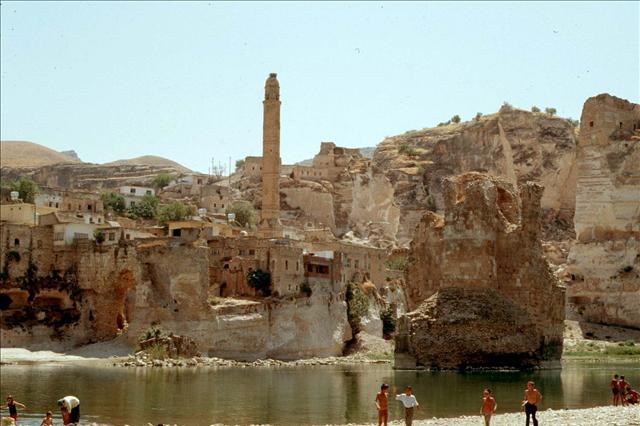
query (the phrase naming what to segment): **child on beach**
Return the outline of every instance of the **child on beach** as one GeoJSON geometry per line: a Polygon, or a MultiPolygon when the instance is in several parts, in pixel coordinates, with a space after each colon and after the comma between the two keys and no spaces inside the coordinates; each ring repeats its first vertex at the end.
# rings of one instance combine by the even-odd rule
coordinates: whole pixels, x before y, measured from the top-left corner
{"type": "Polygon", "coordinates": [[[23,409],[27,409],[25,405],[15,400],[14,399],[12,395],[8,395],[6,399],[6,403],[4,406],[0,406],[0,408],[8,408],[9,412],[9,417],[13,419],[15,421],[17,421],[18,415],[17,411],[17,407],[19,407],[23,409]]]}
{"type": "Polygon", "coordinates": [[[381,426],[383,422],[385,426],[387,426],[388,418],[388,391],[389,386],[386,384],[382,384],[380,392],[376,394],[375,403],[376,407],[378,411],[378,426],[381,426]]]}
{"type": "Polygon", "coordinates": [[[490,421],[492,414],[496,412],[497,407],[497,403],[492,394],[490,389],[486,388],[483,392],[483,402],[481,408],[480,413],[484,418],[485,422],[485,426],[490,426],[490,421]]]}
{"type": "MultiPolygon", "coordinates": [[[[414,412],[414,408],[419,410],[419,404],[416,398],[412,393],[412,388],[408,384],[405,389],[405,393],[401,394],[396,394],[395,399],[402,402],[405,410],[405,426],[411,426],[413,418],[414,412]]],[[[396,393],[396,389],[394,386],[394,393],[396,393]]]]}
{"type": "Polygon", "coordinates": [[[613,395],[613,406],[617,406],[620,401],[620,395],[618,381],[619,383],[619,376],[615,373],[610,383],[610,387],[613,395]]]}
{"type": "Polygon", "coordinates": [[[47,411],[47,412],[44,418],[43,418],[40,426],[52,426],[54,425],[53,420],[52,413],[51,411],[47,411]]]}
{"type": "Polygon", "coordinates": [[[626,380],[624,375],[622,375],[619,380],[618,383],[619,392],[619,396],[621,403],[623,406],[627,406],[626,393],[626,389],[629,385],[629,384],[626,380]]]}
{"type": "Polygon", "coordinates": [[[536,389],[533,381],[529,381],[527,384],[527,387],[524,393],[524,398],[522,404],[524,408],[526,415],[526,426],[529,426],[530,422],[530,416],[533,420],[533,426],[538,426],[538,422],[536,418],[536,414],[538,407],[538,405],[542,399],[541,393],[536,389]]]}

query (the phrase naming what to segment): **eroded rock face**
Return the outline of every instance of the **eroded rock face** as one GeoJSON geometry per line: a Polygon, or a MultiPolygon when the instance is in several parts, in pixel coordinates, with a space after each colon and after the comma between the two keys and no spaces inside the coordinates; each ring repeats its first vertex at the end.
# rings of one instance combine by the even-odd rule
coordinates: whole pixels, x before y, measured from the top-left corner
{"type": "Polygon", "coordinates": [[[576,242],[570,249],[567,268],[571,279],[568,283],[568,300],[586,320],[602,323],[640,327],[640,105],[606,94],[601,94],[586,101],[583,108],[577,158],[578,171],[575,220],[576,242]]]}
{"type": "Polygon", "coordinates": [[[573,215],[575,196],[575,127],[567,120],[543,114],[503,107],[499,113],[484,116],[474,121],[408,132],[404,134],[387,138],[379,144],[373,158],[373,168],[388,177],[394,188],[394,203],[401,209],[397,238],[401,246],[412,239],[414,229],[425,210],[441,211],[445,208],[443,197],[443,179],[463,173],[474,171],[502,177],[513,184],[522,184],[531,180],[544,186],[541,202],[542,208],[553,211],[552,217],[559,216],[570,220],[573,215]]]}
{"type": "Polygon", "coordinates": [[[500,365],[522,366],[546,359],[559,359],[561,353],[564,313],[564,289],[560,287],[543,257],[540,239],[542,186],[531,183],[521,185],[519,194],[513,184],[503,179],[477,173],[469,173],[445,180],[443,187],[444,217],[431,212],[425,214],[416,230],[411,246],[405,280],[410,312],[400,323],[397,351],[408,353],[420,364],[441,368],[458,368],[467,366],[500,365]],[[490,342],[487,349],[481,349],[467,342],[474,338],[490,342]],[[483,320],[493,327],[479,325],[483,320]],[[438,354],[453,353],[443,358],[438,354]],[[517,336],[525,332],[525,340],[517,336]],[[493,307],[491,311],[486,310],[485,305],[493,307]]]}

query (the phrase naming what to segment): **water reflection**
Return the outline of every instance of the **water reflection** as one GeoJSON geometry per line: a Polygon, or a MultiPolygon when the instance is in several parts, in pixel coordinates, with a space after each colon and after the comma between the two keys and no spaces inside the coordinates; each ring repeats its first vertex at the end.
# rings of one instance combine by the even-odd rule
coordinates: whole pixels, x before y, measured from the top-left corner
{"type": "MultiPolygon", "coordinates": [[[[568,365],[564,369],[527,373],[499,372],[462,374],[441,372],[393,371],[387,366],[350,366],[287,368],[227,368],[133,369],[72,366],[2,366],[0,373],[0,395],[12,394],[30,408],[21,424],[38,426],[40,417],[49,409],[56,413],[55,401],[62,396],[72,394],[81,397],[84,420],[117,425],[169,422],[183,425],[268,423],[282,425],[297,425],[360,422],[374,422],[376,418],[374,398],[382,382],[386,382],[402,391],[405,385],[410,384],[423,408],[417,418],[441,417],[476,414],[480,406],[482,388],[491,387],[498,401],[500,412],[518,411],[527,379],[535,380],[544,397],[542,408],[576,408],[609,404],[608,380],[614,372],[636,378],[640,375],[640,367],[633,365],[608,365],[568,365]]],[[[401,404],[390,395],[390,418],[401,419],[401,404]]]]}

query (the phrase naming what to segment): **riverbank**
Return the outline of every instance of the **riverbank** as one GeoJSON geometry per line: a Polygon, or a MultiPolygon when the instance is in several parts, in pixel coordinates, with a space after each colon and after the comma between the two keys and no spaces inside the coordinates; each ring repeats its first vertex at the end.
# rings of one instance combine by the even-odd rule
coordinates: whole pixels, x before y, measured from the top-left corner
{"type": "MultiPolygon", "coordinates": [[[[583,409],[559,410],[546,410],[538,412],[537,417],[541,424],[559,426],[640,426],[640,406],[618,407],[607,406],[583,409]]],[[[478,416],[464,416],[452,418],[444,418],[412,421],[414,426],[477,426],[483,424],[482,417],[478,416]]],[[[506,414],[498,414],[492,417],[491,426],[511,426],[525,424],[525,413],[508,413],[506,414]]],[[[394,420],[388,425],[404,425],[404,421],[394,420]]],[[[343,426],[364,426],[367,424],[349,424],[343,426]]],[[[428,414],[428,406],[425,410],[428,414]]]]}

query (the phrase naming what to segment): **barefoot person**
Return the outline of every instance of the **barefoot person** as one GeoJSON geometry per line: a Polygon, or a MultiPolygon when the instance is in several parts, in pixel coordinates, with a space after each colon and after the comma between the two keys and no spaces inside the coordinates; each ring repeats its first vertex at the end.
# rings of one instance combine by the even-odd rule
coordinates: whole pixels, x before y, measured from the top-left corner
{"type": "Polygon", "coordinates": [[[618,405],[620,401],[619,380],[619,375],[615,374],[610,382],[610,386],[612,393],[613,401],[613,405],[616,406],[618,405]]]}
{"type": "Polygon", "coordinates": [[[389,386],[386,384],[382,384],[380,392],[376,394],[375,403],[378,413],[378,426],[382,425],[387,426],[388,418],[388,390],[389,386]]]}
{"type": "Polygon", "coordinates": [[[486,388],[483,392],[483,400],[480,412],[484,418],[485,422],[485,426],[489,426],[492,414],[494,414],[497,408],[497,403],[492,394],[490,389],[486,388]]]}
{"type": "Polygon", "coordinates": [[[74,396],[65,396],[64,398],[60,399],[57,403],[60,408],[63,420],[63,423],[65,426],[70,425],[75,425],[79,423],[80,417],[80,403],[79,399],[74,396]]]}
{"type": "Polygon", "coordinates": [[[8,395],[6,399],[6,404],[0,408],[8,408],[9,412],[9,417],[13,419],[15,421],[17,421],[18,415],[17,411],[17,407],[20,407],[22,409],[26,409],[25,405],[15,400],[14,399],[12,395],[8,395]]]}
{"type": "MultiPolygon", "coordinates": [[[[402,402],[404,407],[405,413],[405,426],[411,426],[413,418],[414,413],[414,409],[419,409],[419,404],[417,401],[416,397],[412,394],[412,390],[411,386],[406,386],[404,394],[397,394],[395,399],[402,402]]],[[[394,388],[394,394],[395,392],[395,386],[394,388]]]]}
{"type": "Polygon", "coordinates": [[[51,411],[47,411],[47,412],[44,418],[43,418],[40,426],[54,426],[52,413],[51,411]]]}
{"type": "Polygon", "coordinates": [[[529,381],[527,384],[527,388],[524,393],[523,405],[526,415],[526,426],[529,426],[530,422],[530,416],[533,420],[533,426],[538,426],[538,422],[536,418],[536,413],[538,409],[538,404],[542,401],[542,396],[540,392],[536,389],[533,381],[529,381]]]}

